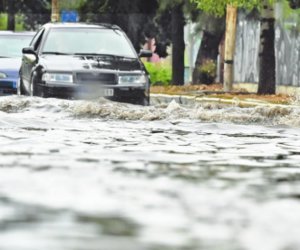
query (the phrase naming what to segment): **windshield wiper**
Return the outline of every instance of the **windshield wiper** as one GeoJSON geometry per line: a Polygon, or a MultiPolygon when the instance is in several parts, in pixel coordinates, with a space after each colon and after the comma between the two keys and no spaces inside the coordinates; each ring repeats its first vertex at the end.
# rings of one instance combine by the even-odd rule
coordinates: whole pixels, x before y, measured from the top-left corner
{"type": "Polygon", "coordinates": [[[55,55],[74,55],[69,53],[56,52],[46,51],[47,52],[42,52],[42,54],[55,55]]]}
{"type": "Polygon", "coordinates": [[[73,55],[82,56],[91,56],[106,57],[111,57],[115,58],[116,56],[111,54],[107,54],[95,53],[76,53],[73,55]]]}
{"type": "Polygon", "coordinates": [[[95,53],[76,53],[73,55],[82,56],[88,56],[103,57],[110,57],[116,59],[135,59],[134,57],[124,56],[115,55],[111,54],[95,53]]]}

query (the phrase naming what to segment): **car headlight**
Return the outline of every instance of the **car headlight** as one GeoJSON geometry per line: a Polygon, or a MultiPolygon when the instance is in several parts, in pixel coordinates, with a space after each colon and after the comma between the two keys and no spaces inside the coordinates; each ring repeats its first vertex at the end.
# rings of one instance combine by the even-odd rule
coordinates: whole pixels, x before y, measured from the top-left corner
{"type": "Polygon", "coordinates": [[[147,82],[147,76],[143,74],[130,74],[126,75],[119,75],[119,84],[122,85],[145,85],[147,82]]]}
{"type": "Polygon", "coordinates": [[[73,83],[73,76],[72,74],[58,73],[44,73],[42,77],[42,81],[46,82],[55,83],[73,83]]]}
{"type": "Polygon", "coordinates": [[[0,73],[0,79],[4,79],[8,77],[7,76],[5,73],[1,72],[0,73]]]}

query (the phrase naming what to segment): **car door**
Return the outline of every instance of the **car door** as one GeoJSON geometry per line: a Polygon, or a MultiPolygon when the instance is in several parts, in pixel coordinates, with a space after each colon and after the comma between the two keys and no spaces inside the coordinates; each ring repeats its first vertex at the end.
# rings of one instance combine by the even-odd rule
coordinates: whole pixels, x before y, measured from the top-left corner
{"type": "MultiPolygon", "coordinates": [[[[22,61],[21,69],[20,73],[23,85],[23,86],[28,94],[30,91],[30,82],[32,74],[33,69],[36,65],[37,64],[37,60],[32,60],[32,57],[23,54],[22,61]]],[[[38,56],[38,50],[40,46],[43,36],[45,32],[45,29],[42,29],[37,32],[37,33],[30,44],[30,47],[35,51],[37,56],[38,56]]]]}

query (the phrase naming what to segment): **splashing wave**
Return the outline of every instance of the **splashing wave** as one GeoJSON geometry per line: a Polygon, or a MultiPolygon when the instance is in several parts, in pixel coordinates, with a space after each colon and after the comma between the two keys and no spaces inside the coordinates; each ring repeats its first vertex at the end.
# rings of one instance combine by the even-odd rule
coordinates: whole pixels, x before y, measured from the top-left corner
{"type": "Polygon", "coordinates": [[[179,104],[175,101],[170,102],[169,104],[165,103],[153,106],[146,107],[122,103],[111,102],[105,99],[101,99],[92,101],[79,101],[55,99],[49,99],[12,96],[0,98],[0,112],[7,113],[19,113],[31,111],[37,112],[60,113],[67,116],[72,116],[76,118],[93,118],[123,120],[142,120],[146,121],[161,120],[169,120],[184,119],[199,120],[205,122],[221,122],[245,124],[286,125],[300,127],[300,108],[285,106],[287,107],[277,106],[260,106],[249,108],[244,108],[217,103],[198,103],[191,107],[187,107],[179,104]]]}

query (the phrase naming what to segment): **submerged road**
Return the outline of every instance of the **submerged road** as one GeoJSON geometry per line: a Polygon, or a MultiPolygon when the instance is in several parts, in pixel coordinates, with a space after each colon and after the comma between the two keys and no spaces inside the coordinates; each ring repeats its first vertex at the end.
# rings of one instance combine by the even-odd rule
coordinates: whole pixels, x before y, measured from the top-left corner
{"type": "Polygon", "coordinates": [[[103,100],[93,101],[72,101],[11,96],[13,97],[0,97],[0,250],[186,250],[293,250],[300,249],[299,229],[300,225],[300,111],[294,108],[262,107],[242,109],[237,107],[212,104],[200,104],[194,107],[185,107],[175,103],[145,107],[115,103],[103,100]]]}

